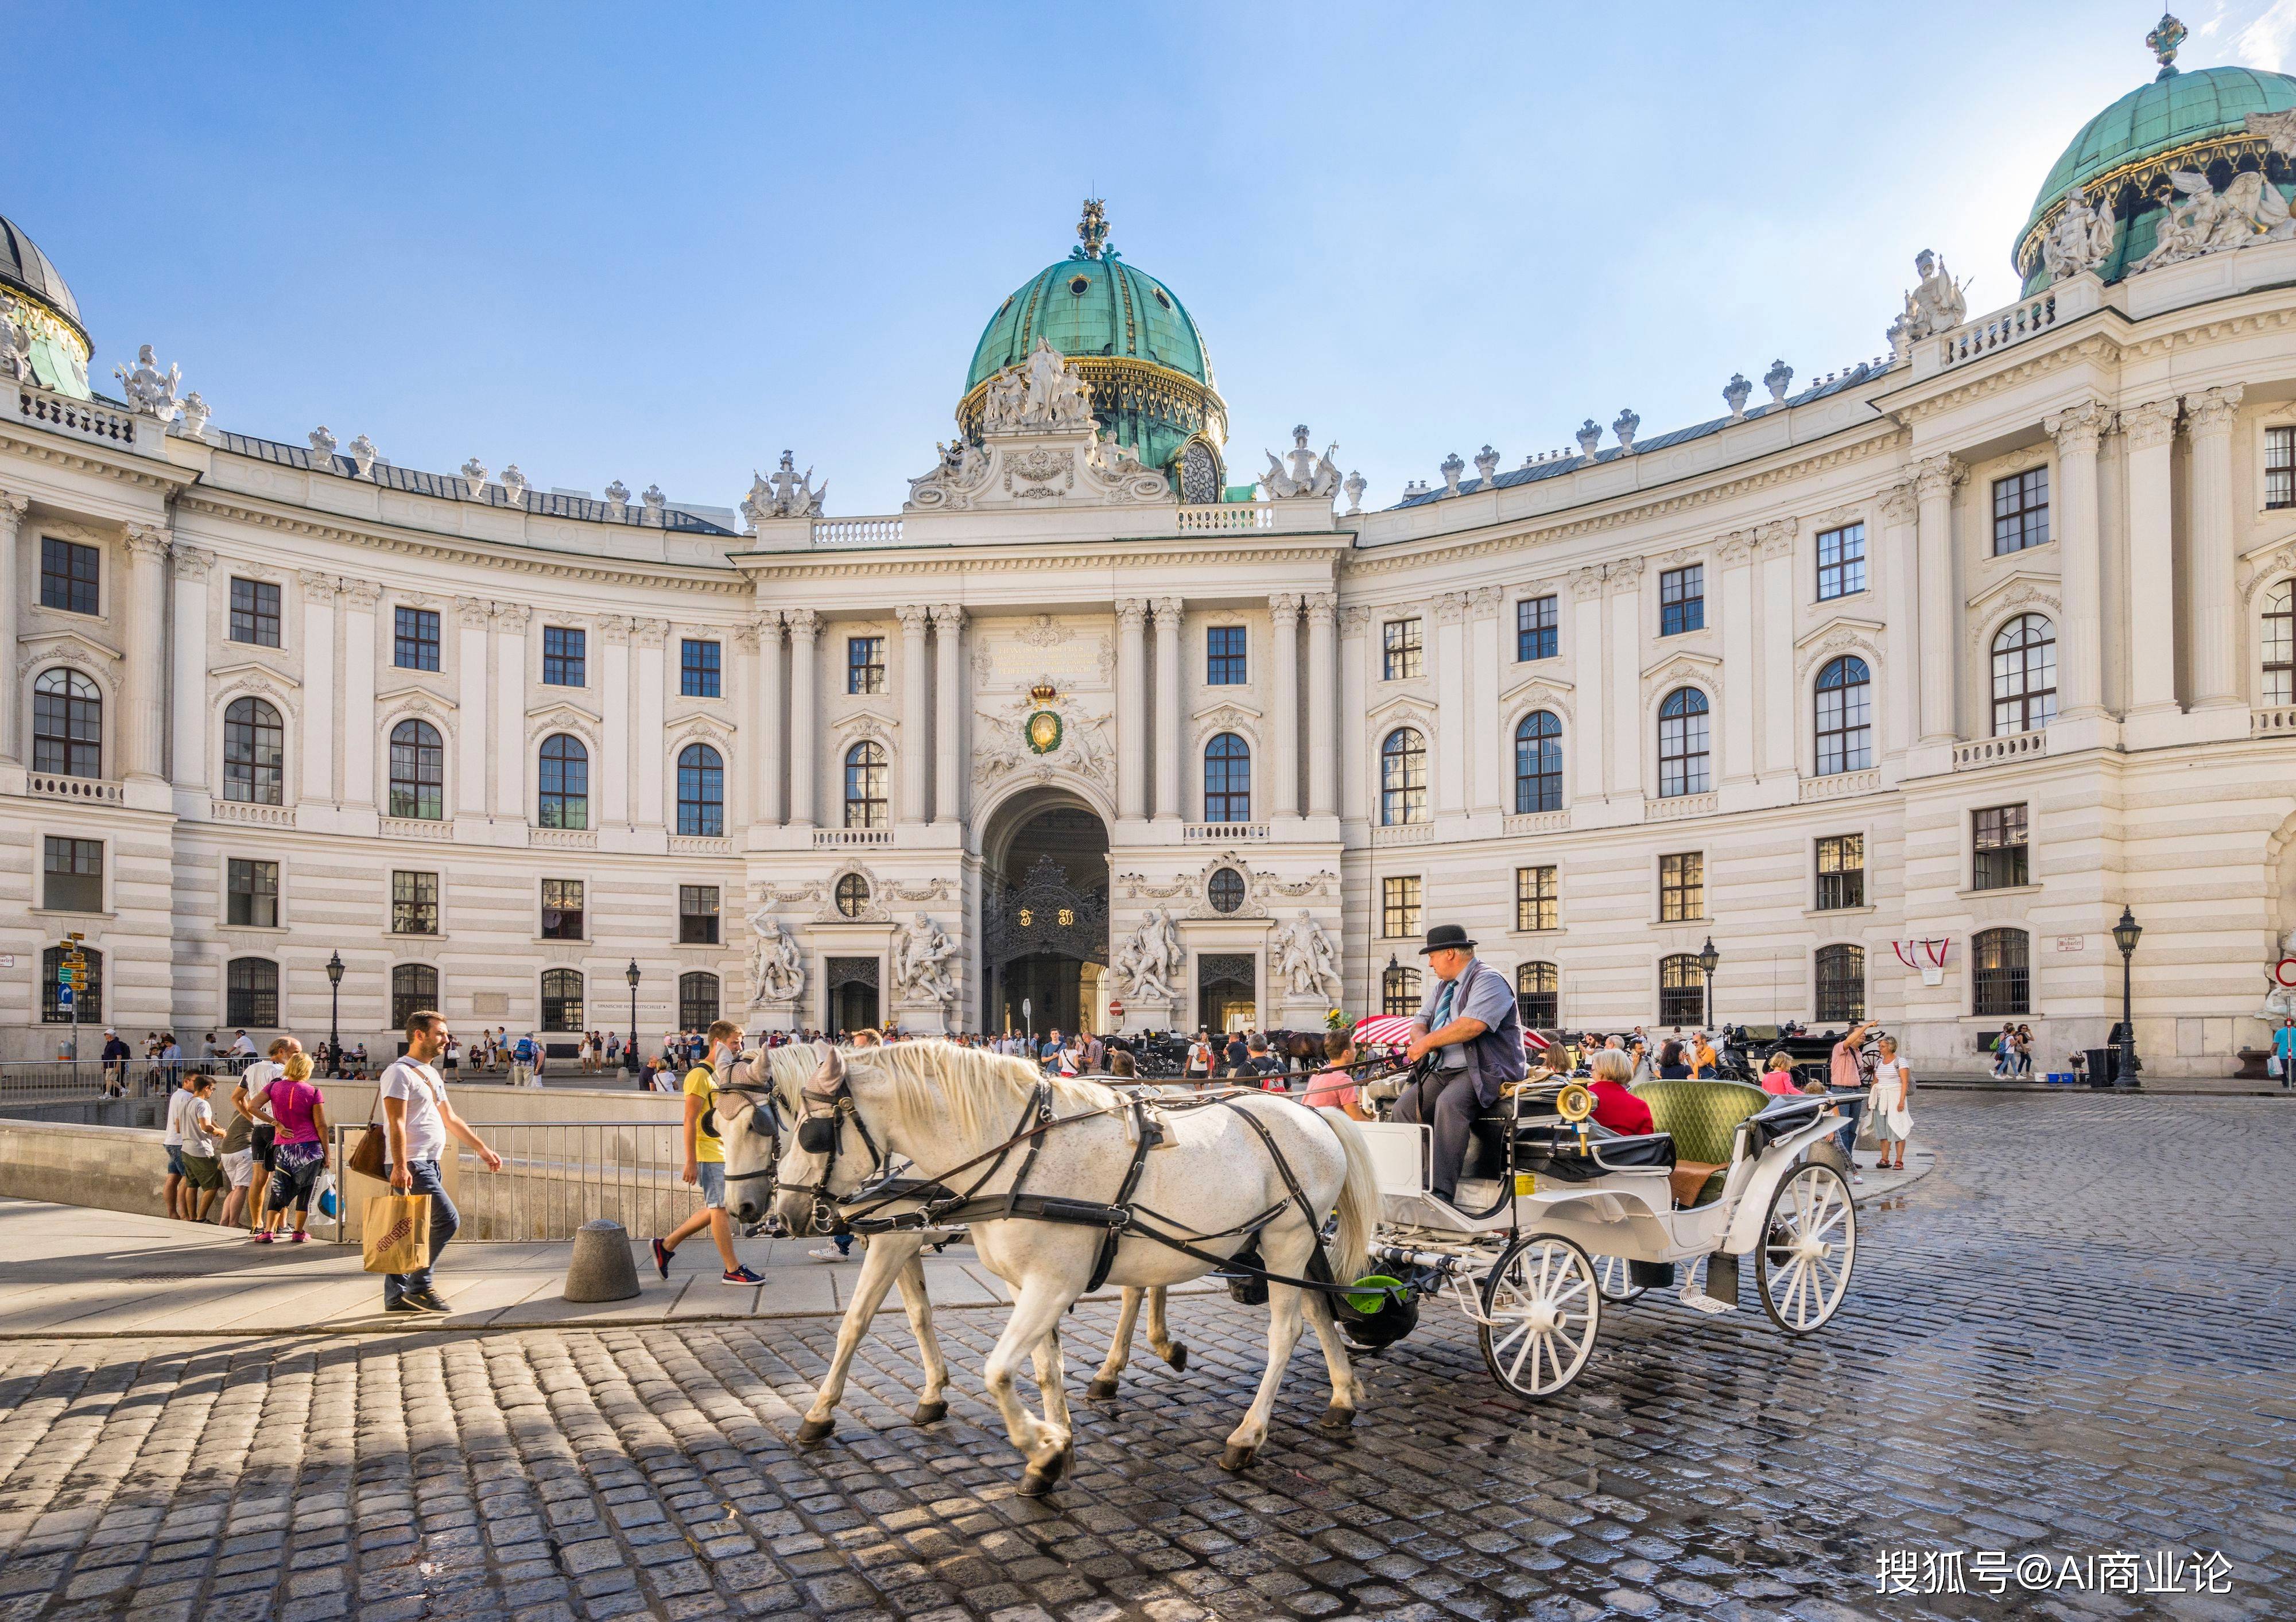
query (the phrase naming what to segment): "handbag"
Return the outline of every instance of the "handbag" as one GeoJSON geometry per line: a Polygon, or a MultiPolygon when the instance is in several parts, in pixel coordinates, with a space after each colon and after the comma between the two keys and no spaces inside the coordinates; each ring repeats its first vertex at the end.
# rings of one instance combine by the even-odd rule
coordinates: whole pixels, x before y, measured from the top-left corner
{"type": "Polygon", "coordinates": [[[314,1185],[312,1203],[324,1217],[332,1218],[338,1215],[340,1201],[336,1182],[332,1173],[322,1170],[314,1185]]]}
{"type": "Polygon", "coordinates": [[[2285,1067],[2283,1060],[2276,1053],[2267,1057],[2267,1077],[2278,1079],[2284,1076],[2285,1067]]]}
{"type": "Polygon", "coordinates": [[[346,1171],[376,1180],[382,1180],[385,1176],[385,1132],[375,1126],[373,1118],[381,1095],[379,1085],[375,1100],[371,1106],[369,1121],[357,1143],[345,1160],[346,1171]]]}
{"type": "Polygon", "coordinates": [[[430,1195],[384,1194],[370,1197],[365,1204],[362,1229],[364,1267],[366,1272],[402,1274],[419,1271],[429,1265],[430,1195]]]}

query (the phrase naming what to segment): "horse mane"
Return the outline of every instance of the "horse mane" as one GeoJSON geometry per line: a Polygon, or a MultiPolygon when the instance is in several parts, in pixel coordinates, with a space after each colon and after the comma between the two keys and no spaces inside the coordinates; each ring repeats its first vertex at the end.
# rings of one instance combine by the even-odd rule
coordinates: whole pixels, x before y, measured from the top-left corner
{"type": "MultiPolygon", "coordinates": [[[[1040,1082],[1049,1086],[1054,1108],[1086,1113],[1122,1102],[1121,1095],[1101,1082],[1043,1073],[1028,1060],[937,1040],[913,1040],[876,1046],[840,1050],[848,1069],[866,1069],[890,1079],[896,1125],[908,1131],[929,1133],[948,1127],[975,1138],[1009,1130],[1040,1082]]],[[[793,1043],[760,1052],[759,1082],[770,1085],[791,1119],[803,1114],[800,1094],[815,1076],[820,1060],[814,1044],[793,1043]]]]}

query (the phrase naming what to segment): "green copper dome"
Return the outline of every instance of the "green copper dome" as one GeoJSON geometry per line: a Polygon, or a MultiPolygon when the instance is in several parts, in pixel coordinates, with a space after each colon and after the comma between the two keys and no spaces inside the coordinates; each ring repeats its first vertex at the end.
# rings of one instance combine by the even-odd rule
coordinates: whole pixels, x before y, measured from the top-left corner
{"type": "Polygon", "coordinates": [[[1006,299],[988,324],[977,346],[965,384],[967,392],[1004,368],[1024,361],[1040,336],[1070,357],[1129,357],[1164,366],[1207,385],[1214,384],[1211,367],[1201,334],[1179,299],[1165,284],[1107,252],[1095,258],[1080,254],[1046,267],[1006,299]]]}

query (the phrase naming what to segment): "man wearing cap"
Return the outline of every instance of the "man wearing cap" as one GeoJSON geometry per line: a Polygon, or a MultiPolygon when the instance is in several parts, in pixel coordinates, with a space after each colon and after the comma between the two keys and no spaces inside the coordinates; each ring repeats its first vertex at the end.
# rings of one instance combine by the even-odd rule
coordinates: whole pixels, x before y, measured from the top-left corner
{"type": "Polygon", "coordinates": [[[1439,925],[1430,930],[1421,951],[1436,979],[1414,1021],[1406,1061],[1414,1062],[1431,1053],[1438,1055],[1436,1067],[1427,1077],[1406,1088],[1397,1103],[1392,1118],[1434,1128],[1431,1192],[1447,1202],[1453,1201],[1476,1115],[1496,1103],[1502,1085],[1523,1078],[1526,1069],[1516,1000],[1504,976],[1474,958],[1474,941],[1457,925],[1439,925]]]}

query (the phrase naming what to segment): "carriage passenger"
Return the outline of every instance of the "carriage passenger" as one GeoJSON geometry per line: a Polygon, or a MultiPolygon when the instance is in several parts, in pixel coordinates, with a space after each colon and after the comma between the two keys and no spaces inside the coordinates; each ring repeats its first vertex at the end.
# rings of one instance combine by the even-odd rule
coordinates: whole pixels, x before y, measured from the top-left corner
{"type": "Polygon", "coordinates": [[[1632,1063],[1622,1052],[1607,1048],[1595,1056],[1592,1066],[1593,1077],[1588,1089],[1594,1099],[1593,1118],[1596,1124],[1625,1135],[1643,1135],[1655,1131],[1654,1118],[1649,1105],[1628,1089],[1633,1072],[1632,1063]]]}
{"type": "Polygon", "coordinates": [[[1358,1085],[1348,1067],[1358,1061],[1352,1032],[1343,1028],[1327,1032],[1323,1041],[1328,1067],[1312,1077],[1300,1102],[1310,1107],[1339,1108],[1355,1120],[1374,1119],[1361,1106],[1358,1085]]]}

